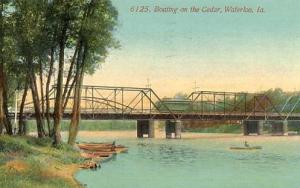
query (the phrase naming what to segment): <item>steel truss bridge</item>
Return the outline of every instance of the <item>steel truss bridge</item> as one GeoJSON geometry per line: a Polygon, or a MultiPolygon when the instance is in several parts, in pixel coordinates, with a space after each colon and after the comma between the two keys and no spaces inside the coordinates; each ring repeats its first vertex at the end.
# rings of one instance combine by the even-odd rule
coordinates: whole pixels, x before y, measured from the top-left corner
{"type": "MultiPolygon", "coordinates": [[[[300,120],[300,113],[294,113],[300,102],[300,96],[293,96],[283,103],[277,104],[272,100],[272,96],[265,94],[261,94],[237,92],[194,91],[186,99],[160,98],[156,92],[150,88],[123,87],[105,86],[98,86],[82,85],[81,110],[81,119],[113,120],[120,120],[124,119],[129,120],[157,119],[156,120],[221,120],[229,121],[250,120],[300,120]]],[[[64,112],[64,118],[70,118],[72,114],[73,96],[73,90],[70,90],[71,96],[66,104],[66,108],[64,112]]],[[[24,114],[28,117],[34,117],[33,102],[27,102],[24,114]]],[[[54,108],[54,101],[56,94],[56,87],[53,87],[50,92],[51,108],[51,114],[54,108]]]]}

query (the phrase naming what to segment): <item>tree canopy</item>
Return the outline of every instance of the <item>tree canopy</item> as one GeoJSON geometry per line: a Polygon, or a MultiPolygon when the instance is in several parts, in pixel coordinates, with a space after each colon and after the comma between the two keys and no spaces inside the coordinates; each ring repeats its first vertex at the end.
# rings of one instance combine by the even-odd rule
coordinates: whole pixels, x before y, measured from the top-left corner
{"type": "Polygon", "coordinates": [[[8,110],[8,106],[13,104],[12,96],[15,91],[22,92],[22,98],[20,110],[19,130],[23,130],[24,119],[23,113],[28,91],[31,91],[31,95],[34,106],[35,115],[37,122],[38,137],[48,136],[54,136],[54,145],[60,144],[60,123],[64,109],[70,98],[74,101],[73,112],[77,122],[72,122],[70,126],[78,126],[80,110],[79,105],[82,81],[85,74],[93,74],[100,64],[104,62],[110,50],[119,46],[119,42],[115,39],[113,31],[116,29],[118,12],[112,4],[110,0],[43,0],[39,1],[33,0],[2,0],[0,6],[0,51],[0,124],[0,130],[5,127],[7,133],[12,134],[12,126],[9,119],[8,110]],[[57,92],[54,102],[50,102],[49,94],[50,90],[50,85],[53,81],[57,92]],[[53,109],[51,109],[50,103],[55,104],[53,109]],[[49,113],[54,110],[52,118],[49,113]],[[68,73],[66,79],[64,79],[66,71],[68,73]],[[52,79],[53,75],[57,80],[52,79]]]}

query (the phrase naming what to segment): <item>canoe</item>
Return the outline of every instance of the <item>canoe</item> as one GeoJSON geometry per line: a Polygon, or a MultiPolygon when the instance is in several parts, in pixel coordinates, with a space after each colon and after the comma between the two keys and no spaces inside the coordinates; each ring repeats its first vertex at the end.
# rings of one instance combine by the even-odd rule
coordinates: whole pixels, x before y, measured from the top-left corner
{"type": "Polygon", "coordinates": [[[260,146],[244,147],[238,147],[232,146],[234,147],[230,147],[230,149],[235,150],[255,150],[262,149],[262,147],[260,146]]]}

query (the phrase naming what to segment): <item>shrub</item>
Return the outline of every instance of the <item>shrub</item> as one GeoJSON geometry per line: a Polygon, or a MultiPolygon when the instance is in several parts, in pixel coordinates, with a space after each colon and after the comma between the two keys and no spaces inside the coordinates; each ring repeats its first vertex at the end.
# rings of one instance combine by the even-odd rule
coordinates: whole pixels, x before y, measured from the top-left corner
{"type": "Polygon", "coordinates": [[[30,153],[31,151],[30,147],[24,140],[16,138],[16,137],[5,136],[1,136],[0,139],[0,152],[21,152],[19,151],[26,153],[30,153]]]}
{"type": "Polygon", "coordinates": [[[41,138],[29,137],[27,138],[27,142],[29,145],[40,146],[49,146],[53,143],[52,142],[51,138],[47,137],[41,138]]]}

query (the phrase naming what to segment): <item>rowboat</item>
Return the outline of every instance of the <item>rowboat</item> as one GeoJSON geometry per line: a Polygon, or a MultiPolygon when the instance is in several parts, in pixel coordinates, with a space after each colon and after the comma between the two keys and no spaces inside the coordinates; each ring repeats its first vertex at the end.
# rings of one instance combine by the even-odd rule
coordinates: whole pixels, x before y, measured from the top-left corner
{"type": "Polygon", "coordinates": [[[81,168],[96,168],[100,166],[100,161],[103,162],[109,160],[115,155],[118,153],[125,152],[129,149],[121,145],[116,145],[114,141],[113,143],[78,143],[77,146],[82,150],[81,155],[84,159],[89,160],[84,162],[81,166],[81,168]]]}
{"type": "Polygon", "coordinates": [[[104,144],[78,144],[78,146],[79,148],[84,150],[99,151],[114,151],[116,149],[124,149],[125,147],[121,145],[104,144]]]}

